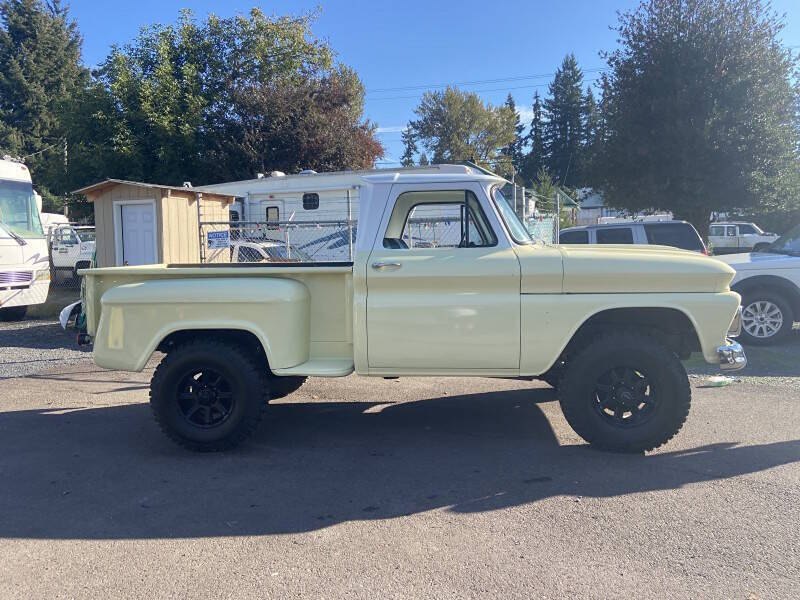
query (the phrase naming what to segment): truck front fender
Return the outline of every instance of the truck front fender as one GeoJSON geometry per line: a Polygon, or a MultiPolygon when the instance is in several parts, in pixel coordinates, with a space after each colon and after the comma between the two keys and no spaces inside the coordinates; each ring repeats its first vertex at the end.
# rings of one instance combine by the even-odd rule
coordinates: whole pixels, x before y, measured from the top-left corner
{"type": "Polygon", "coordinates": [[[310,340],[310,294],[305,285],[295,280],[283,278],[197,278],[174,280],[153,280],[116,286],[105,292],[101,298],[101,316],[94,343],[94,360],[100,367],[130,371],[141,371],[162,340],[176,332],[188,330],[238,330],[250,332],[261,342],[271,368],[288,368],[308,361],[310,340]]]}

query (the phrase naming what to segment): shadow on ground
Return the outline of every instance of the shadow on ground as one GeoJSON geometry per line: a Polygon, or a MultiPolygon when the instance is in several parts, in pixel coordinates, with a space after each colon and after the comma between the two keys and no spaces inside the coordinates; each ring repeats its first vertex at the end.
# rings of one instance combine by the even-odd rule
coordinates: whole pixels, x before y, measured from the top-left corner
{"type": "Polygon", "coordinates": [[[61,411],[21,411],[0,414],[0,537],[108,539],[256,535],[311,531],[345,521],[392,518],[445,507],[464,514],[532,503],[558,495],[609,497],[646,491],[678,488],[692,483],[732,477],[800,461],[800,441],[747,446],[720,444],[650,456],[615,455],[597,452],[582,445],[560,447],[538,403],[554,399],[551,389],[539,389],[440,398],[403,404],[339,403],[283,403],[272,406],[266,423],[249,445],[235,452],[212,455],[191,454],[175,447],[156,430],[146,404],[61,411]]]}
{"type": "MultiPolygon", "coordinates": [[[[748,364],[742,371],[728,373],[735,377],[759,377],[763,376],[780,377],[800,377],[800,331],[793,331],[787,339],[777,344],[766,346],[757,346],[749,345],[743,346],[748,359],[748,364]]],[[[685,362],[686,370],[691,373],[707,375],[716,375],[721,374],[718,366],[705,363],[701,355],[697,354],[690,360],[685,362]]]]}

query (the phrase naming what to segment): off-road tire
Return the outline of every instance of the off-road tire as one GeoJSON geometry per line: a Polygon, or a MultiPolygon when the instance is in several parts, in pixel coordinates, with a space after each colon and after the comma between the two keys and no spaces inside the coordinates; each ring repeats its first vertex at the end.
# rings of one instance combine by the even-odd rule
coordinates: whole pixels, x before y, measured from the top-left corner
{"type": "Polygon", "coordinates": [[[0,308],[0,321],[8,322],[13,321],[21,321],[25,318],[28,306],[16,306],[12,307],[0,308]]]}
{"type": "Polygon", "coordinates": [[[654,449],[666,443],[679,432],[688,415],[691,402],[691,390],[686,372],[676,355],[652,337],[640,332],[616,332],[603,335],[571,357],[559,389],[559,399],[564,416],[575,432],[592,445],[603,450],[638,453],[654,449]],[[613,423],[600,412],[596,387],[604,374],[615,368],[635,369],[645,375],[655,399],[653,411],[642,424],[622,426],[613,423]]]}
{"type": "Polygon", "coordinates": [[[788,336],[792,330],[793,324],[795,317],[791,306],[781,294],[768,289],[760,292],[754,291],[743,294],[741,305],[743,310],[755,302],[762,301],[766,301],[772,303],[781,311],[783,320],[780,328],[775,334],[768,337],[756,337],[747,332],[744,326],[744,321],[742,330],[738,340],[744,344],[749,345],[758,345],[762,346],[774,344],[780,342],[788,336]]]}
{"type": "Polygon", "coordinates": [[[293,393],[299,389],[305,382],[308,377],[302,376],[271,376],[269,379],[269,384],[271,399],[280,399],[293,393]]]}
{"type": "Polygon", "coordinates": [[[168,437],[179,445],[192,451],[209,452],[229,450],[239,445],[254,433],[263,417],[270,396],[269,385],[263,366],[252,353],[240,345],[226,341],[210,339],[202,340],[186,341],[170,351],[157,367],[151,381],[150,392],[150,405],[157,424],[168,437]],[[181,386],[192,371],[203,368],[223,376],[230,392],[232,406],[226,419],[217,425],[204,428],[190,422],[188,417],[183,414],[178,398],[181,386]]]}

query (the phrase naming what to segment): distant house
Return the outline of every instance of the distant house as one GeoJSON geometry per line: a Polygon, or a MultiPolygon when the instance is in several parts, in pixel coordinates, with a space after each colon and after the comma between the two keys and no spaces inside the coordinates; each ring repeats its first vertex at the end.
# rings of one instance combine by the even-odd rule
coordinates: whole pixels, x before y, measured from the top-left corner
{"type": "Polygon", "coordinates": [[[622,215],[621,211],[606,206],[602,193],[591,188],[582,188],[577,191],[580,210],[577,214],[576,225],[587,225],[599,223],[601,218],[606,217],[618,218],[622,215]]]}

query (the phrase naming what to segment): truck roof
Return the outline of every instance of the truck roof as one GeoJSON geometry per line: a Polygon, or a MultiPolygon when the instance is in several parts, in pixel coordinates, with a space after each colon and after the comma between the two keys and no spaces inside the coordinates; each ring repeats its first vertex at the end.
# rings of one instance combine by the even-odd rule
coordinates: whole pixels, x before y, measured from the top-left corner
{"type": "Polygon", "coordinates": [[[311,191],[329,189],[345,189],[360,185],[366,181],[370,183],[401,182],[440,182],[493,179],[504,181],[501,177],[483,174],[479,169],[467,165],[449,164],[439,164],[430,166],[344,171],[317,173],[305,173],[293,175],[280,175],[201,186],[194,188],[196,190],[231,195],[242,195],[248,192],[265,193],[280,191],[311,191]]]}

